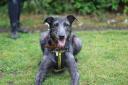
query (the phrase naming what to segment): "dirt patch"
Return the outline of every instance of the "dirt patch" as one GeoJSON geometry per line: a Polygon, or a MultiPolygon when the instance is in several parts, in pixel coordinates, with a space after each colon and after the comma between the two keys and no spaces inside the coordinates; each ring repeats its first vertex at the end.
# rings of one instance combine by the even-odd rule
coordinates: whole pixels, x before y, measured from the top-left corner
{"type": "Polygon", "coordinates": [[[4,73],[0,71],[0,79],[2,79],[4,75],[4,73]]]}
{"type": "MultiPolygon", "coordinates": [[[[128,30],[128,18],[127,16],[117,15],[111,15],[103,16],[102,14],[102,17],[100,16],[91,15],[87,16],[88,15],[84,16],[77,16],[76,14],[77,19],[73,24],[73,30],[80,30],[78,31],[85,30],[105,30],[112,29],[117,30],[115,29],[120,30],[128,30]]],[[[25,28],[27,28],[30,32],[43,31],[48,30],[48,27],[47,26],[43,24],[43,21],[45,18],[44,16],[40,15],[23,15],[22,17],[21,15],[21,20],[22,26],[20,27],[25,28]],[[44,19],[42,20],[42,17],[44,19]]],[[[7,28],[0,28],[0,32],[6,32],[8,31],[9,33],[10,29],[9,27],[7,28]]]]}
{"type": "Polygon", "coordinates": [[[8,28],[0,28],[0,33],[3,32],[7,32],[11,30],[8,28]]]}
{"type": "Polygon", "coordinates": [[[8,85],[15,85],[13,81],[8,81],[8,85]]]}
{"type": "MultiPolygon", "coordinates": [[[[81,26],[83,27],[79,27],[79,30],[77,27],[73,27],[72,30],[77,31],[97,31],[108,30],[112,29],[110,30],[128,30],[128,27],[114,27],[110,26],[102,27],[97,27],[85,26],[81,26]]],[[[48,28],[42,28],[34,29],[30,28],[27,30],[31,33],[36,32],[42,32],[48,30],[48,28]]],[[[10,29],[6,29],[6,30],[0,28],[0,33],[9,32],[10,32],[10,29]]]]}

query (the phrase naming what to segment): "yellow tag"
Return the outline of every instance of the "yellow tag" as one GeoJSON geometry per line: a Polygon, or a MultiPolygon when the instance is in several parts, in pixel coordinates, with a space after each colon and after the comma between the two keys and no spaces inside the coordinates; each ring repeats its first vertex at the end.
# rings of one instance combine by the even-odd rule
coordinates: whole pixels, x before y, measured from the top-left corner
{"type": "Polygon", "coordinates": [[[58,61],[58,68],[61,69],[61,63],[62,63],[61,59],[62,55],[62,51],[56,51],[55,54],[57,56],[58,60],[57,63],[58,61]]]}
{"type": "Polygon", "coordinates": [[[61,59],[61,51],[59,51],[58,54],[58,67],[60,70],[61,66],[61,62],[62,64],[61,59]]]}
{"type": "Polygon", "coordinates": [[[58,56],[61,56],[61,51],[59,51],[58,56]]]}

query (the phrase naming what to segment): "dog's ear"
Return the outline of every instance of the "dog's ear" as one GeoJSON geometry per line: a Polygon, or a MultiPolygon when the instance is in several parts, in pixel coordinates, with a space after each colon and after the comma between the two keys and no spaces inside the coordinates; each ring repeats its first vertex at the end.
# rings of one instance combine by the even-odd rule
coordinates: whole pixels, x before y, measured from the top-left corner
{"type": "Polygon", "coordinates": [[[50,26],[51,26],[54,20],[54,18],[52,17],[47,17],[44,21],[44,23],[46,23],[50,26]]]}
{"type": "Polygon", "coordinates": [[[72,15],[68,15],[67,18],[71,25],[73,22],[76,18],[72,15]]]}

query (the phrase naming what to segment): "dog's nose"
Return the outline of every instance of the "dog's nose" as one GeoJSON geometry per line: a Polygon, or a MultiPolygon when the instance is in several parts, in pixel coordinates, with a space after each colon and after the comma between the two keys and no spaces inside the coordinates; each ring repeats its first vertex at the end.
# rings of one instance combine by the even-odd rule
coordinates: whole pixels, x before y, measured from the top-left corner
{"type": "Polygon", "coordinates": [[[59,40],[63,40],[65,37],[66,36],[59,36],[59,40]]]}

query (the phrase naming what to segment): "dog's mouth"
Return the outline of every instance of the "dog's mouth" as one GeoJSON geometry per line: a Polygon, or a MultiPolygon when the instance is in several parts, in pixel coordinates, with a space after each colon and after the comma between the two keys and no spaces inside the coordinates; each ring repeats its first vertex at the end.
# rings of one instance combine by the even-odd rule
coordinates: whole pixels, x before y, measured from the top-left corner
{"type": "Polygon", "coordinates": [[[63,48],[64,47],[66,42],[66,38],[63,36],[59,36],[58,42],[58,46],[59,48],[63,48]]]}

